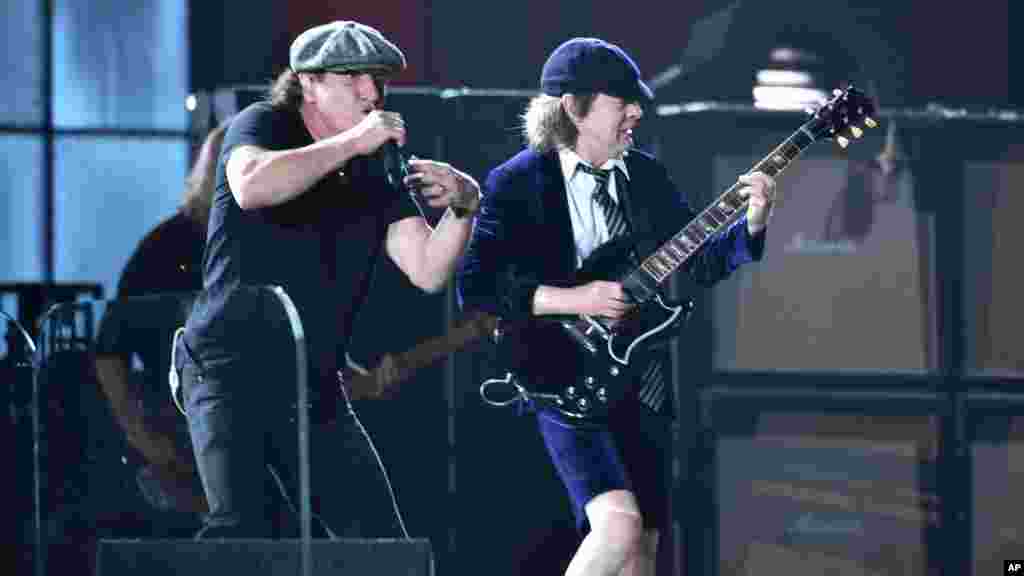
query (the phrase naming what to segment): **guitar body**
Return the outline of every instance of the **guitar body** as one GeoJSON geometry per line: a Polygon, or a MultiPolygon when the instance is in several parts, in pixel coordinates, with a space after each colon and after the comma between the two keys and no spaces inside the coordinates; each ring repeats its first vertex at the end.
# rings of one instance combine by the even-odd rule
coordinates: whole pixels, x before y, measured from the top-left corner
{"type": "Polygon", "coordinates": [[[634,238],[621,237],[602,245],[586,260],[572,282],[577,285],[596,280],[621,282],[635,305],[631,312],[615,323],[604,319],[580,317],[560,321],[564,330],[587,350],[602,348],[607,355],[607,361],[624,366],[629,365],[633,353],[639,345],[650,346],[675,336],[692,309],[692,300],[681,304],[669,304],[660,291],[652,292],[641,287],[631,287],[627,275],[636,265],[634,238]],[[587,343],[580,341],[581,336],[587,343]]]}
{"type": "Polygon", "coordinates": [[[629,237],[620,237],[601,246],[587,260],[567,285],[578,285],[597,280],[622,282],[635,304],[631,312],[616,322],[601,318],[581,316],[557,317],[532,321],[528,325],[506,330],[500,343],[513,370],[529,390],[541,393],[537,397],[546,399],[545,403],[571,420],[582,422],[600,422],[606,418],[611,407],[628,394],[638,379],[637,366],[649,357],[648,350],[677,336],[693,309],[691,299],[680,303],[669,302],[660,291],[650,292],[641,288],[630,294],[625,276],[635,265],[635,241],[629,237]],[[552,358],[558,358],[558,366],[552,366],[552,358]]]}

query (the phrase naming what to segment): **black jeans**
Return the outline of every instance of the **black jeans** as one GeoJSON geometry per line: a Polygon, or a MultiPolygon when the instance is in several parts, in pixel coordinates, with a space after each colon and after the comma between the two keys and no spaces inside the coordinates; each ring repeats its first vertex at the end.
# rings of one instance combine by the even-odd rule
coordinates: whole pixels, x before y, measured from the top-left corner
{"type": "MultiPolygon", "coordinates": [[[[210,509],[196,538],[248,537],[259,538],[297,537],[299,532],[298,461],[294,374],[289,377],[285,362],[259,362],[260,366],[247,366],[237,360],[199,363],[182,342],[178,342],[178,360],[190,434],[198,468],[210,509]]],[[[320,400],[340,402],[335,421],[310,425],[311,483],[314,535],[320,537],[358,538],[401,537],[386,478],[358,423],[341,398],[320,400]]]]}

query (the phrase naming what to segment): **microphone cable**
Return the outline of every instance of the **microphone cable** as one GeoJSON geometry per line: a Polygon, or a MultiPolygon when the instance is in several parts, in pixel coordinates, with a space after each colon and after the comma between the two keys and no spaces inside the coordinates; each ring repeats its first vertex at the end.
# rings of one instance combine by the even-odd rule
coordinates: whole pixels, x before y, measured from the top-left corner
{"type": "Polygon", "coordinates": [[[394,513],[404,538],[409,541],[412,541],[399,508],[392,484],[381,457],[368,431],[359,418],[351,402],[344,382],[342,373],[338,372],[339,385],[346,407],[348,413],[353,419],[358,429],[366,441],[377,463],[379,469],[384,479],[389,495],[394,513]]]}

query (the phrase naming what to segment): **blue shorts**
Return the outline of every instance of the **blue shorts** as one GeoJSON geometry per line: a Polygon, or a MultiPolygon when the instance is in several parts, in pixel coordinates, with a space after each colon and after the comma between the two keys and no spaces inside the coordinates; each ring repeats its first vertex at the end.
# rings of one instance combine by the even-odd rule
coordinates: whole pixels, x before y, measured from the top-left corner
{"type": "Polygon", "coordinates": [[[654,414],[637,401],[627,400],[614,409],[608,428],[597,429],[573,427],[552,411],[542,410],[537,413],[538,426],[549,455],[570,497],[578,529],[583,533],[590,529],[584,506],[595,496],[613,490],[628,490],[634,493],[638,501],[645,529],[666,530],[669,517],[669,459],[671,440],[670,420],[654,414]]]}

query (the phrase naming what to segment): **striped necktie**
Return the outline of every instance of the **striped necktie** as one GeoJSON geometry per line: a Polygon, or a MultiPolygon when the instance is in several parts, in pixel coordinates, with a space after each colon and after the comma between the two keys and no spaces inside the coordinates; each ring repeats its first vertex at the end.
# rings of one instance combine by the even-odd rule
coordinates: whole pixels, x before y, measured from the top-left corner
{"type": "MultiPolygon", "coordinates": [[[[594,177],[597,184],[593,193],[593,198],[603,212],[610,239],[630,233],[630,226],[623,209],[611,196],[608,190],[609,181],[614,172],[616,178],[617,194],[623,199],[625,180],[615,168],[605,170],[593,168],[581,162],[578,168],[594,177]]],[[[666,399],[666,382],[664,366],[660,359],[654,358],[647,363],[640,372],[642,384],[638,396],[641,402],[648,406],[653,412],[660,412],[666,399]]]]}
{"type": "MultiPolygon", "coordinates": [[[[579,169],[593,176],[596,182],[596,186],[592,196],[596,204],[602,209],[609,235],[609,240],[630,233],[630,228],[624,212],[617,202],[611,196],[608,190],[610,179],[614,168],[606,170],[592,168],[584,163],[578,163],[579,169]]],[[[617,179],[617,184],[621,183],[623,179],[617,179]]]]}

